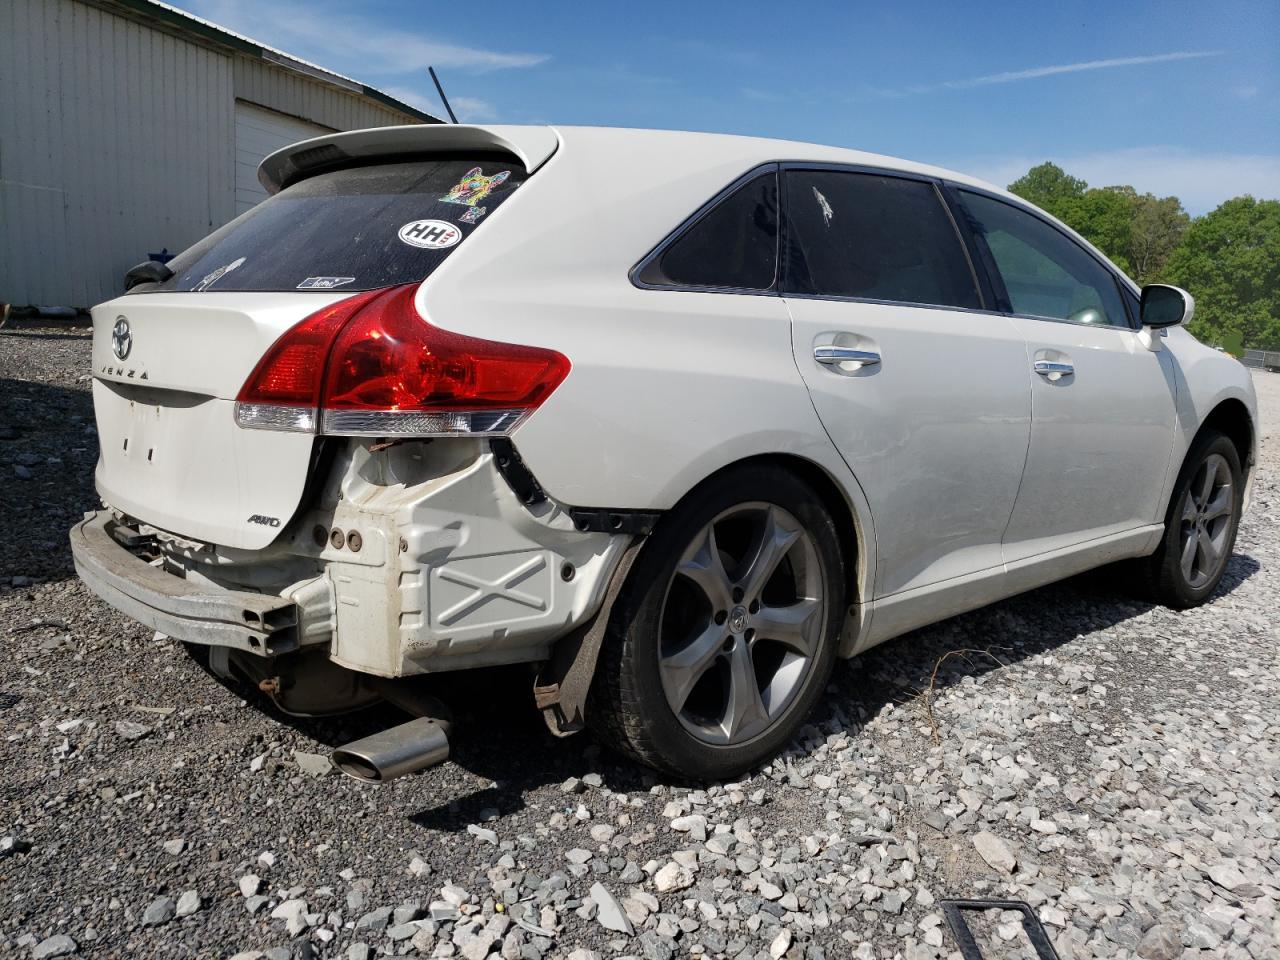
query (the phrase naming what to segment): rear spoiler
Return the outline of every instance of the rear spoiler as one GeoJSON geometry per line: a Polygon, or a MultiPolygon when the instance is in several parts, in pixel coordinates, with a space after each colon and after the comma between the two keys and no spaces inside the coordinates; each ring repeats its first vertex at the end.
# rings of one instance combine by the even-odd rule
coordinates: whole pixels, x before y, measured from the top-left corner
{"type": "Polygon", "coordinates": [[[374,128],[332,134],[296,143],[268,155],[259,166],[258,179],[269,194],[273,195],[292,183],[321,171],[366,161],[371,158],[442,152],[505,152],[516,155],[530,174],[547,161],[559,146],[559,137],[553,128],[546,126],[480,126],[445,124],[421,124],[374,128]]]}

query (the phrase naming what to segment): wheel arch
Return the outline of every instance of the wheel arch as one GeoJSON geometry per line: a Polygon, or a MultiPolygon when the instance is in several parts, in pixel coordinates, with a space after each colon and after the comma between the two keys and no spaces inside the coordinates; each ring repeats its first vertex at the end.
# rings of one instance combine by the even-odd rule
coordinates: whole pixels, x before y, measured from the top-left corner
{"type": "Polygon", "coordinates": [[[844,601],[846,608],[863,604],[869,599],[871,562],[873,558],[873,537],[849,494],[824,466],[812,460],[794,454],[772,453],[747,457],[720,467],[683,495],[682,500],[697,490],[725,475],[750,466],[771,465],[781,467],[799,478],[814,490],[835,525],[847,579],[844,601]]]}
{"type": "Polygon", "coordinates": [[[1240,399],[1229,397],[1220,401],[1209,413],[1202,422],[1193,440],[1194,445],[1208,430],[1217,430],[1228,437],[1237,450],[1242,468],[1248,476],[1252,465],[1255,439],[1255,428],[1247,406],[1240,399]]]}
{"type": "Polygon", "coordinates": [[[1244,476],[1246,505],[1252,481],[1256,438],[1256,429],[1247,404],[1237,397],[1229,396],[1218,401],[1203,419],[1188,443],[1169,488],[1165,514],[1166,523],[1175,505],[1174,498],[1192,456],[1202,439],[1211,432],[1218,432],[1227,437],[1237,452],[1244,476]]]}

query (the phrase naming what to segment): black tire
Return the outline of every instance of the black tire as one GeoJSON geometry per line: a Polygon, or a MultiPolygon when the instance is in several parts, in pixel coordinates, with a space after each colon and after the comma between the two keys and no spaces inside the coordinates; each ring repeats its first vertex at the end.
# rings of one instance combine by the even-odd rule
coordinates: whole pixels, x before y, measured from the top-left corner
{"type": "Polygon", "coordinates": [[[1147,596],[1156,602],[1174,609],[1187,609],[1204,603],[1216,590],[1229,562],[1236,538],[1243,500],[1243,473],[1238,452],[1229,438],[1217,431],[1207,431],[1195,440],[1185,460],[1173,490],[1166,518],[1164,536],[1156,552],[1141,562],[1147,596]],[[1220,560],[1211,571],[1195,569],[1195,576],[1189,578],[1184,569],[1184,537],[1188,530],[1187,514],[1197,510],[1195,483],[1203,478],[1206,463],[1224,462],[1230,477],[1230,513],[1222,530],[1222,548],[1220,560]]]}
{"type": "MultiPolygon", "coordinates": [[[[838,534],[819,497],[808,485],[778,465],[754,465],[716,476],[696,489],[662,519],[642,549],[616,603],[596,671],[586,718],[599,737],[620,752],[662,772],[694,780],[728,780],[774,756],[784,747],[810,713],[830,678],[848,593],[838,534]],[[751,511],[766,506],[761,524],[780,516],[788,526],[795,521],[808,538],[784,550],[802,549],[804,554],[787,553],[774,569],[795,586],[820,569],[824,603],[805,621],[803,629],[817,640],[787,698],[777,698],[777,716],[755,718],[768,726],[742,742],[719,744],[706,742],[688,729],[686,712],[676,713],[668,700],[659,663],[670,644],[662,646],[663,612],[681,560],[706,530],[723,539],[716,524],[746,524],[751,511]]],[[[788,650],[772,654],[766,626],[754,640],[755,630],[744,628],[740,613],[763,616],[781,607],[763,606],[734,586],[732,614],[724,629],[739,635],[725,638],[725,654],[715,653],[708,670],[732,677],[759,675],[761,661],[794,655],[788,650]],[[741,663],[744,654],[752,673],[734,672],[731,662],[741,663]]],[[[770,590],[781,596],[780,580],[768,580],[770,590]]],[[[732,678],[724,689],[726,704],[732,696],[732,678]]],[[[776,690],[768,681],[759,702],[776,690]]],[[[764,570],[768,563],[749,564],[764,570]]],[[[764,596],[764,585],[754,595],[764,596]]]]}

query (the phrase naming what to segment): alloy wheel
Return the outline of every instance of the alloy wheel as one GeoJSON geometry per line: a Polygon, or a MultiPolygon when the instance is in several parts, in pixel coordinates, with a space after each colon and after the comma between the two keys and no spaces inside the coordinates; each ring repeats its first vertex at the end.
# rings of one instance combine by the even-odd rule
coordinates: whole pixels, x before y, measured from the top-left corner
{"type": "Polygon", "coordinates": [[[745,743],[769,729],[795,699],[813,667],[827,619],[827,590],[815,540],[788,511],[769,503],[751,501],[722,512],[698,532],[678,562],[667,589],[660,622],[659,672],[668,704],[684,728],[700,741],[725,747],[745,743]]]}
{"type": "Polygon", "coordinates": [[[1180,527],[1180,568],[1186,583],[1193,589],[1199,589],[1215,577],[1225,563],[1235,507],[1231,468],[1222,455],[1215,453],[1206,458],[1195,474],[1184,496],[1180,527]]]}

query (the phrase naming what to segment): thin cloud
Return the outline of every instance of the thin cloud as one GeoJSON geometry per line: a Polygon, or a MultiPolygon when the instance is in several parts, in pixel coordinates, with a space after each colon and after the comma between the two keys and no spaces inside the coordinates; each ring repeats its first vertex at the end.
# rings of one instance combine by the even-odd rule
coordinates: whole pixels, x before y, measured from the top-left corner
{"type": "Polygon", "coordinates": [[[481,98],[463,96],[451,97],[450,102],[461,122],[468,123],[479,123],[497,120],[497,111],[493,104],[481,98]]]}
{"type": "Polygon", "coordinates": [[[865,87],[852,97],[854,101],[872,99],[894,99],[949,90],[963,90],[1039,79],[1060,75],[1214,57],[1222,55],[1222,51],[1178,51],[1163,54],[1095,60],[1044,66],[922,85],[915,85],[899,88],[887,88],[865,87]]]}
{"type": "Polygon", "coordinates": [[[434,94],[429,95],[421,91],[401,86],[387,86],[382,88],[382,92],[411,106],[442,119],[448,119],[442,104],[434,94]]]}
{"type": "Polygon", "coordinates": [[[786,99],[783,95],[775,91],[768,91],[750,87],[744,87],[740,89],[740,95],[746,99],[770,103],[780,103],[785,101],[786,99]]]}
{"type": "MultiPolygon", "coordinates": [[[[497,110],[491,102],[480,98],[465,96],[450,96],[449,101],[461,123],[482,123],[497,120],[497,110]]],[[[408,104],[442,119],[447,119],[447,113],[433,89],[429,92],[402,86],[390,86],[383,89],[385,93],[408,104]]]]}
{"type": "Polygon", "coordinates": [[[1054,162],[1069,174],[1083,179],[1091,186],[1131,185],[1141,193],[1178,197],[1192,215],[1203,214],[1234,196],[1250,194],[1259,199],[1280,199],[1280,155],[1205,152],[1170,146],[1146,146],[1088,153],[957,158],[945,164],[953,169],[967,172],[1002,187],[1025,174],[1031,167],[1047,160],[1054,162]]]}
{"type": "Polygon", "coordinates": [[[965,89],[990,85],[1016,82],[1064,74],[1131,66],[1136,66],[1211,57],[1221,55],[1221,51],[1182,51],[1154,55],[1107,59],[1041,67],[988,75],[962,80],[944,82],[938,86],[953,89],[965,89]]]}
{"type": "Polygon", "coordinates": [[[505,52],[455,44],[404,30],[386,30],[332,7],[316,7],[257,0],[188,0],[186,5],[200,16],[290,52],[320,61],[326,65],[363,74],[400,74],[426,70],[426,66],[475,72],[531,67],[546,62],[551,56],[541,53],[505,52]]]}

